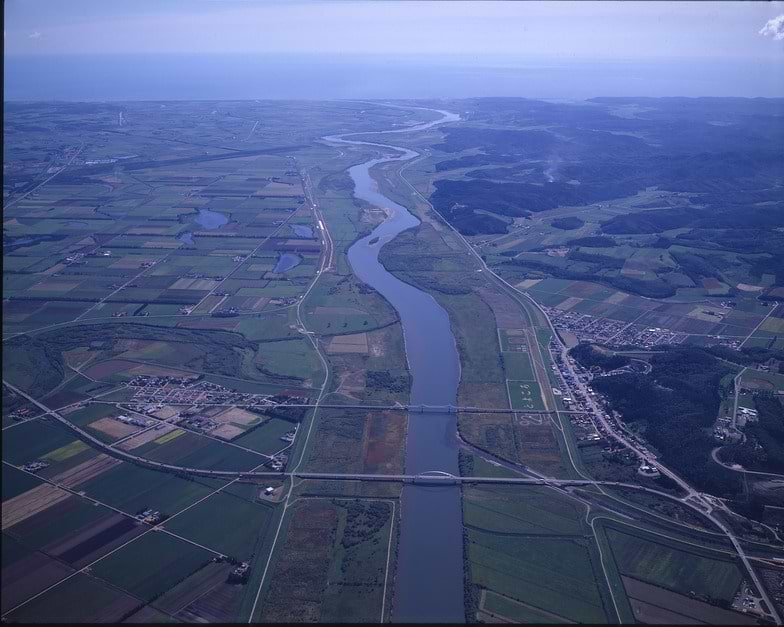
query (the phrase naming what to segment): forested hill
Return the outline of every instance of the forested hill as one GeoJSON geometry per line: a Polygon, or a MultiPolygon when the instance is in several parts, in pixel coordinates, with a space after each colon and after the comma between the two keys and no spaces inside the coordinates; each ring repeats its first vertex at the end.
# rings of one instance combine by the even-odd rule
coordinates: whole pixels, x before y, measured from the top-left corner
{"type": "Polygon", "coordinates": [[[650,374],[624,374],[598,378],[592,384],[596,391],[606,396],[612,409],[620,412],[625,422],[638,424],[644,431],[646,439],[661,453],[662,462],[673,468],[700,489],[721,495],[733,495],[741,488],[738,474],[724,469],[711,460],[711,451],[716,445],[712,438],[711,427],[717,416],[721,399],[720,390],[722,377],[737,372],[730,365],[703,350],[695,348],[674,348],[656,355],[650,360],[653,368],[650,374]]]}

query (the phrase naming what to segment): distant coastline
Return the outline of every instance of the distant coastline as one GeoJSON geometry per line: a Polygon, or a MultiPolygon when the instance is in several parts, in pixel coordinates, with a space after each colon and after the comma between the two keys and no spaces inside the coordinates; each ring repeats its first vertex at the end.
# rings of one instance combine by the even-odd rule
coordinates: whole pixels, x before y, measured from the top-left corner
{"type": "Polygon", "coordinates": [[[651,96],[784,97],[784,62],[757,63],[754,59],[721,62],[671,59],[659,62],[582,61],[549,59],[517,59],[399,56],[258,56],[228,55],[203,55],[11,56],[5,58],[4,101],[105,101],[290,99],[421,99],[468,98],[485,96],[580,100],[600,96],[651,96]]]}

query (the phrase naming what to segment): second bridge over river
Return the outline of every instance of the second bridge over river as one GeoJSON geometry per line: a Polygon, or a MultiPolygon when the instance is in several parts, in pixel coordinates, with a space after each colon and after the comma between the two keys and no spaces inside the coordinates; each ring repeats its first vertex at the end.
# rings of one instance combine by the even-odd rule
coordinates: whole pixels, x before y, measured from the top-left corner
{"type": "MultiPolygon", "coordinates": [[[[548,414],[557,413],[555,410],[495,408],[465,406],[443,405],[405,405],[397,403],[392,405],[355,404],[299,403],[214,403],[201,401],[197,404],[201,406],[230,407],[240,407],[259,410],[280,408],[335,409],[358,410],[393,411],[403,411],[411,413],[436,414],[481,413],[548,414]]],[[[166,405],[174,407],[192,407],[193,403],[182,403],[166,401],[166,405]]],[[[114,402],[104,401],[95,401],[100,403],[132,405],[133,401],[114,402]]],[[[560,414],[577,413],[586,413],[582,411],[557,410],[560,414]]]]}

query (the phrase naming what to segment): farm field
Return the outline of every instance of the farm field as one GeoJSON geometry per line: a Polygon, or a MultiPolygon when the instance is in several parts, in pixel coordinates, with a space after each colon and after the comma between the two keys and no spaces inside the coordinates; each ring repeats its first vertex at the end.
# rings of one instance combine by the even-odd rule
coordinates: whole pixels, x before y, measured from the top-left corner
{"type": "Polygon", "coordinates": [[[116,552],[92,567],[91,572],[112,584],[147,602],[152,600],[197,570],[205,566],[214,554],[166,534],[148,532],[133,544],[116,552]]]}
{"type": "Polygon", "coordinates": [[[605,529],[619,573],[677,592],[693,592],[696,597],[708,600],[722,600],[731,602],[737,591],[742,578],[741,571],[736,563],[706,551],[697,550],[681,543],[660,539],[656,540],[606,522],[605,529]]]}
{"type": "Polygon", "coordinates": [[[624,577],[623,581],[629,594],[629,599],[638,620],[654,622],[663,621],[679,622],[709,621],[716,624],[757,624],[753,617],[695,600],[683,594],[677,594],[665,589],[645,583],[630,577],[624,577]]]}
{"type": "Polygon", "coordinates": [[[169,474],[158,472],[125,462],[79,485],[79,487],[89,496],[133,515],[150,508],[168,514],[172,514],[208,495],[213,490],[222,485],[219,481],[202,478],[188,480],[169,474]]]}
{"type": "MultiPolygon", "coordinates": [[[[66,429],[39,420],[21,424],[4,432],[3,443],[3,459],[17,465],[21,465],[53,454],[57,457],[66,455],[65,451],[73,451],[79,447],[79,441],[72,437],[66,429]]],[[[54,461],[64,461],[55,459],[54,461]]]]}
{"type": "MultiPolygon", "coordinates": [[[[345,247],[382,218],[358,208],[334,182],[353,157],[343,157],[321,169],[338,151],[313,141],[325,134],[415,118],[418,113],[375,106],[357,117],[358,104],[280,106],[272,103],[213,105],[183,102],[169,109],[148,103],[123,104],[131,132],[106,133],[118,120],[113,105],[11,106],[6,120],[16,131],[3,146],[14,180],[4,178],[4,202],[54,164],[70,162],[57,177],[4,209],[3,378],[106,446],[183,467],[240,471],[260,467],[279,451],[302,456],[302,443],[280,439],[308,423],[311,415],[303,410],[264,414],[235,406],[250,397],[310,400],[324,382],[345,399],[406,400],[409,382],[401,329],[391,305],[355,278],[346,262],[345,247]],[[314,198],[331,209],[323,216],[335,241],[335,268],[314,284],[325,250],[314,198]],[[318,341],[333,375],[326,379],[325,363],[299,328],[298,307],[305,293],[301,318],[323,338],[318,341]],[[197,401],[226,400],[224,406],[202,408],[195,420],[178,424],[179,414],[197,401]],[[47,132],[20,130],[32,118],[47,132]],[[266,119],[252,134],[246,116],[266,119]],[[82,145],[77,155],[67,146],[82,145]]],[[[3,491],[4,573],[18,580],[3,601],[3,615],[24,622],[53,619],[118,621],[247,620],[282,508],[278,501],[258,497],[263,485],[238,484],[181,473],[165,473],[115,458],[52,419],[26,419],[41,412],[4,385],[3,491]],[[245,585],[227,582],[233,565],[209,561],[219,553],[250,561],[251,576],[245,585]],[[135,518],[161,516],[164,533],[135,518]]],[[[324,599],[324,615],[337,620],[352,606],[360,621],[378,619],[384,580],[364,563],[386,564],[392,505],[362,502],[356,511],[337,506],[341,526],[353,520],[334,566],[341,574],[324,599]],[[384,529],[373,527],[374,516],[385,517],[384,529]],[[371,533],[367,542],[349,534],[371,533]]],[[[366,430],[350,451],[368,472],[402,471],[405,420],[379,412],[363,417],[366,430]]]]}
{"type": "Polygon", "coordinates": [[[76,623],[89,621],[116,622],[131,614],[143,604],[139,599],[110,586],[98,579],[81,573],[76,573],[73,577],[10,614],[16,622],[72,622],[76,623]]]}
{"type": "Polygon", "coordinates": [[[240,561],[248,561],[257,551],[258,540],[263,538],[271,519],[270,507],[240,497],[229,492],[221,492],[199,502],[187,511],[165,525],[166,529],[201,544],[209,546],[240,561]]]}
{"type": "Polygon", "coordinates": [[[467,536],[465,557],[472,587],[472,607],[478,616],[490,612],[508,620],[536,617],[539,622],[559,622],[588,620],[607,623],[613,616],[612,606],[607,606],[608,600],[592,538],[583,527],[582,514],[573,504],[538,491],[527,488],[524,499],[518,488],[497,486],[465,488],[463,499],[464,523],[467,536]]]}

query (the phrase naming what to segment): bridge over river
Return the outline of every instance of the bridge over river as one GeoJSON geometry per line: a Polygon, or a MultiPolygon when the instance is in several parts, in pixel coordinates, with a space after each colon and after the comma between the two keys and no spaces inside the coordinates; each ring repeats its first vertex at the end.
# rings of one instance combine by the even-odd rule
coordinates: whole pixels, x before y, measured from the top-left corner
{"type": "Polygon", "coordinates": [[[131,452],[116,448],[98,439],[77,425],[64,418],[58,411],[51,409],[25,392],[3,380],[6,386],[38,407],[48,416],[63,424],[80,439],[109,456],[141,466],[164,472],[229,480],[255,479],[280,480],[295,478],[307,480],[370,481],[401,482],[411,484],[441,486],[465,484],[507,484],[557,487],[599,485],[612,486],[657,494],[671,500],[681,501],[681,499],[669,494],[635,484],[619,482],[581,479],[562,479],[514,476],[504,477],[487,477],[459,476],[443,471],[426,471],[415,474],[383,474],[292,472],[263,470],[240,471],[193,468],[169,464],[132,454],[131,452]]]}
{"type": "MultiPolygon", "coordinates": [[[[203,406],[228,407],[240,407],[259,410],[270,409],[288,408],[366,410],[383,411],[403,411],[411,413],[453,414],[460,413],[494,413],[517,414],[554,414],[556,410],[494,408],[467,406],[412,404],[405,405],[397,403],[390,405],[355,404],[298,403],[214,403],[202,401],[196,404],[203,406]]],[[[90,401],[96,403],[113,404],[117,405],[144,404],[147,401],[90,401]]],[[[164,404],[174,407],[191,407],[196,403],[190,402],[173,402],[165,401],[164,404]]],[[[576,410],[557,410],[557,413],[566,414],[581,414],[587,412],[576,410]]]]}

